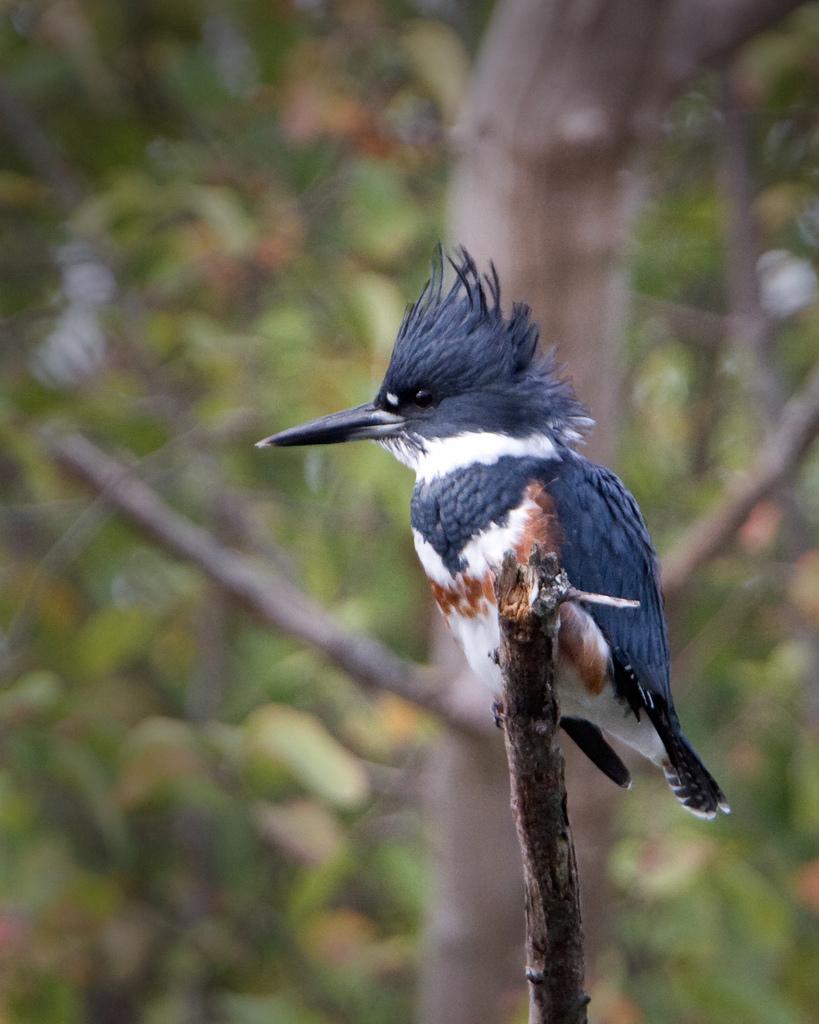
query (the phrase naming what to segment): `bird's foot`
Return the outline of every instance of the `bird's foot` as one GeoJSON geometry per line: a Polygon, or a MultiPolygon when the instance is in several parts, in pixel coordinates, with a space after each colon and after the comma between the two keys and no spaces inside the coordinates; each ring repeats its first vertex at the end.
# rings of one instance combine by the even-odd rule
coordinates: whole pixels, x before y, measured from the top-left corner
{"type": "Polygon", "coordinates": [[[506,718],[504,706],[500,700],[497,700],[492,703],[491,708],[494,721],[497,728],[503,728],[506,718]]]}

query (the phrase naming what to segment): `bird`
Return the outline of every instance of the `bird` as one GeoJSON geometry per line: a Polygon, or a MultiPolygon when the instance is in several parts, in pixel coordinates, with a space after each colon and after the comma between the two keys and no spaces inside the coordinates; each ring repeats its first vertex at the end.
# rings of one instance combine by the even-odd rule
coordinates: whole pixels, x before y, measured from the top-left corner
{"type": "Polygon", "coordinates": [[[257,442],[257,448],[331,444],[373,439],[416,473],[409,515],[415,548],[438,606],[476,677],[485,682],[499,704],[503,683],[497,656],[500,635],[493,579],[507,550],[526,562],[535,544],[554,552],[576,591],[627,599],[638,604],[627,609],[573,599],[560,605],[555,674],[562,729],[601,771],[620,787],[631,788],[630,772],[609,740],[621,741],[659,767],[681,806],[707,820],[731,811],[724,794],[684,734],[671,696],[669,647],[658,560],[637,502],[614,472],[587,459],[579,449],[594,423],[552,350],[543,350],[529,305],[518,301],[504,314],[499,276],[493,263],[484,274],[463,246],[447,256],[439,245],[427,281],[418,299],[407,307],[384,378],[373,401],[277,433],[257,442]]]}

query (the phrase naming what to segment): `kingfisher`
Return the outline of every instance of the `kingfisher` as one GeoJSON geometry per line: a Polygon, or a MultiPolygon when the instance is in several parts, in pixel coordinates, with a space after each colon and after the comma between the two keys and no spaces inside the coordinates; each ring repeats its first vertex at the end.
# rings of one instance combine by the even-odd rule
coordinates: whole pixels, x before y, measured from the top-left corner
{"type": "Polygon", "coordinates": [[[259,441],[257,447],[329,444],[367,439],[375,441],[416,472],[410,518],[415,547],[439,608],[472,669],[500,701],[503,683],[496,656],[500,634],[493,578],[508,550],[525,563],[534,545],[556,553],[575,590],[640,602],[628,609],[571,599],[560,606],[555,673],[562,728],[602,772],[625,789],[632,785],[629,771],[608,740],[614,737],[658,765],[683,808],[704,819],[731,812],[725,796],[682,731],[671,694],[669,650],[658,561],[638,504],[615,473],[586,459],[577,448],[593,424],[552,352],[543,352],[529,306],[516,302],[505,316],[495,265],[483,275],[465,248],[445,259],[440,247],[420,297],[406,310],[384,378],[373,401],[283,431],[259,441]],[[446,285],[449,264],[455,274],[446,285]]]}

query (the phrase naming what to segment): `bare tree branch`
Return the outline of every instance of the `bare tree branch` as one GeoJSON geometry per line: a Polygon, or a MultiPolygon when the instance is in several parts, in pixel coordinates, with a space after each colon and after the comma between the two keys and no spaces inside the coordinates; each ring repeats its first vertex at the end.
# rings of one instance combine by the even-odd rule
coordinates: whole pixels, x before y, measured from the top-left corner
{"type": "Polygon", "coordinates": [[[529,1024],[586,1024],[588,999],[584,990],[584,958],[577,865],[568,817],[563,758],[557,738],[560,714],[554,687],[554,659],[560,602],[572,594],[555,556],[535,550],[527,567],[519,566],[513,552],[506,554],[496,584],[501,633],[499,660],[504,679],[504,727],[514,815],[524,868],[527,979],[529,983],[529,1024]],[[530,597],[535,587],[539,596],[534,605],[530,597]]]}
{"type": "Polygon", "coordinates": [[[816,366],[801,392],[789,400],[784,407],[777,427],[773,430],[748,474],[729,489],[722,499],[700,519],[691,525],[663,560],[663,584],[667,598],[676,597],[699,568],[729,542],[756,504],[790,476],[799,466],[819,432],[819,365],[816,366]]]}
{"type": "Polygon", "coordinates": [[[490,716],[484,720],[450,699],[446,683],[438,674],[411,664],[369,636],[348,629],[286,579],[220,543],[207,531],[173,510],[127,466],[109,456],[80,434],[48,438],[48,449],[56,462],[103,497],[124,519],[170,553],[196,565],[223,590],[270,625],[317,650],[366,689],[384,689],[435,713],[453,727],[470,733],[487,734],[490,716]]]}

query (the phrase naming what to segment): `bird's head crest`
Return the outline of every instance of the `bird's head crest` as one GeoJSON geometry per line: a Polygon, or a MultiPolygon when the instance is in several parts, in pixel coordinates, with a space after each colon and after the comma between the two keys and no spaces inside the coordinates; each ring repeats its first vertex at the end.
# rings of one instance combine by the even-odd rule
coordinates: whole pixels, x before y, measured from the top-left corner
{"type": "Polygon", "coordinates": [[[577,399],[552,350],[543,354],[539,347],[539,330],[526,303],[513,303],[509,316],[503,314],[499,277],[493,262],[482,276],[469,252],[462,246],[454,256],[446,256],[439,245],[430,275],[419,297],[406,311],[377,401],[391,406],[411,404],[415,394],[429,394],[435,404],[461,396],[473,396],[476,413],[485,412],[487,430],[499,429],[511,433],[547,428],[563,441],[577,441],[591,424],[587,411],[577,399]],[[445,281],[448,266],[455,274],[447,288],[445,281]],[[507,408],[501,424],[497,418],[503,404],[507,408]],[[517,397],[519,422],[515,424],[514,405],[517,397]]]}

